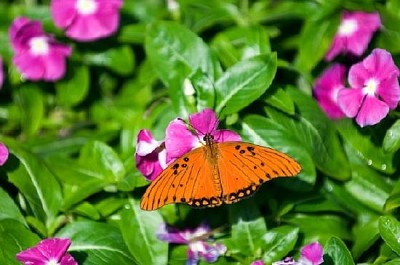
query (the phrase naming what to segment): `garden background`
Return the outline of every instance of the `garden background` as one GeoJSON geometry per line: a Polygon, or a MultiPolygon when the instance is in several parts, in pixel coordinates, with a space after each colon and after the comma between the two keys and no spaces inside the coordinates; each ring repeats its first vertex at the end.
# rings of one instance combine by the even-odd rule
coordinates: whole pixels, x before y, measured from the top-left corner
{"type": "Polygon", "coordinates": [[[66,238],[70,240],[54,264],[75,264],[61,261],[62,255],[71,255],[78,264],[184,264],[188,261],[207,265],[207,254],[212,254],[216,264],[271,264],[290,256],[303,263],[302,247],[316,241],[322,245],[324,264],[400,264],[400,225],[399,218],[400,192],[399,169],[400,127],[398,71],[395,65],[380,65],[382,56],[393,58],[394,64],[400,65],[400,1],[353,0],[349,1],[197,0],[164,1],[158,0],[65,0],[61,5],[59,0],[3,0],[0,4],[0,54],[2,59],[0,101],[0,140],[2,144],[0,175],[0,264],[21,264],[15,256],[46,238],[66,238]],[[235,204],[212,208],[194,209],[182,204],[172,204],[155,211],[140,210],[140,199],[149,183],[136,166],[138,133],[143,129],[148,129],[156,140],[163,141],[168,123],[178,117],[185,118],[206,108],[214,109],[220,121],[219,128],[236,131],[244,141],[271,147],[288,154],[302,165],[302,172],[294,178],[276,179],[265,183],[254,196],[235,204]],[[345,15],[353,16],[354,12],[376,15],[377,26],[364,21],[358,25],[366,28],[356,36],[348,35],[337,53],[329,56],[345,15]],[[396,69],[383,76],[379,85],[369,83],[360,88],[353,87],[351,67],[361,62],[368,69],[367,58],[374,58],[374,70],[396,69]],[[212,230],[179,244],[170,244],[157,233],[164,223],[179,230],[192,229],[205,224],[212,230]],[[340,84],[339,99],[350,91],[364,93],[357,106],[351,109],[352,100],[343,101],[327,100],[327,93],[340,84]],[[329,87],[334,78],[318,82],[335,63],[343,66],[334,86],[329,87]],[[219,254],[195,249],[195,242],[214,250],[216,246],[225,246],[219,254]],[[381,108],[366,103],[370,97],[378,99],[381,108]],[[82,12],[70,10],[80,2],[82,12]]]}

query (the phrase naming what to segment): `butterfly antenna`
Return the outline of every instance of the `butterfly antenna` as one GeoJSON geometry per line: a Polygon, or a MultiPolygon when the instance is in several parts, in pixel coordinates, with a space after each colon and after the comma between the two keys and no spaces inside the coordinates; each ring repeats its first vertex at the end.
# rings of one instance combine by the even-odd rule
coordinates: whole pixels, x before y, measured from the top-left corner
{"type": "MultiPolygon", "coordinates": [[[[186,126],[190,128],[189,129],[193,132],[194,132],[195,137],[196,136],[200,143],[202,143],[202,138],[201,140],[198,134],[191,124],[183,119],[179,117],[177,119],[183,122],[183,124],[184,122],[186,126]]],[[[200,133],[204,134],[203,133],[203,132],[200,131],[200,133]]]]}

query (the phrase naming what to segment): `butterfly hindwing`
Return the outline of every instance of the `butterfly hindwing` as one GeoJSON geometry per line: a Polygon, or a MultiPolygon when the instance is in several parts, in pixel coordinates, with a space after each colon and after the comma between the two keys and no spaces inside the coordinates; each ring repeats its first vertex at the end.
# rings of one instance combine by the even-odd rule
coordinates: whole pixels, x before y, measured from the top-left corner
{"type": "Polygon", "coordinates": [[[145,210],[154,210],[171,203],[185,203],[193,207],[203,207],[215,205],[220,205],[222,202],[218,199],[220,192],[218,192],[212,180],[213,168],[210,164],[204,161],[206,146],[204,146],[193,150],[171,163],[150,185],[143,196],[141,202],[141,208],[145,210]]]}
{"type": "Polygon", "coordinates": [[[243,142],[224,142],[218,144],[219,156],[218,162],[219,172],[223,189],[222,197],[225,204],[239,201],[241,199],[251,195],[258,189],[261,184],[273,178],[279,177],[294,176],[300,172],[301,166],[293,159],[285,154],[270,148],[243,142]]]}

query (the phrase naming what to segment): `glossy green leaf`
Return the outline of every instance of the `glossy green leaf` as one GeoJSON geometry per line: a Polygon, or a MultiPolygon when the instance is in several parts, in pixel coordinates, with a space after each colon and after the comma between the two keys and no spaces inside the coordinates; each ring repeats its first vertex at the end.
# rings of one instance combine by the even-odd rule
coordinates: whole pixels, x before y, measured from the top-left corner
{"type": "Polygon", "coordinates": [[[27,200],[35,216],[43,222],[47,224],[50,224],[57,214],[60,208],[62,202],[62,198],[60,186],[55,177],[46,164],[40,158],[26,150],[17,142],[8,138],[1,138],[0,141],[6,144],[11,154],[12,154],[4,167],[8,175],[9,181],[13,183],[27,200]]]}
{"type": "Polygon", "coordinates": [[[73,106],[80,103],[86,96],[88,94],[90,82],[90,76],[88,67],[84,66],[78,66],[78,67],[71,69],[67,76],[60,81],[56,83],[55,88],[56,86],[57,98],[59,104],[67,106],[73,106]]]}
{"type": "Polygon", "coordinates": [[[383,142],[383,146],[384,151],[393,153],[400,149],[400,120],[397,120],[387,131],[384,138],[383,142]]]}
{"type": "Polygon", "coordinates": [[[224,73],[216,82],[216,112],[218,113],[222,111],[226,115],[234,113],[242,109],[260,97],[270,86],[275,75],[277,67],[277,56],[274,52],[270,54],[257,56],[239,62],[228,69],[224,73]]]}
{"type": "Polygon", "coordinates": [[[15,265],[19,265],[22,264],[16,260],[16,254],[22,251],[35,245],[40,239],[37,235],[32,232],[19,222],[15,222],[15,219],[4,219],[0,221],[0,244],[1,248],[0,255],[0,264],[15,265]]]}
{"type": "Polygon", "coordinates": [[[118,228],[110,224],[85,221],[78,221],[67,225],[56,234],[56,237],[67,238],[71,239],[72,243],[69,248],[69,252],[74,255],[78,263],[82,265],[116,264],[135,264],[136,262],[130,254],[123,240],[121,233],[118,228]]]}
{"type": "Polygon", "coordinates": [[[352,254],[355,258],[359,258],[363,253],[368,251],[371,246],[376,243],[380,236],[379,234],[379,230],[378,226],[379,222],[377,217],[372,217],[371,220],[363,224],[361,224],[354,229],[354,243],[351,249],[352,254]]]}
{"type": "Polygon", "coordinates": [[[102,52],[91,54],[84,54],[83,57],[84,62],[93,65],[106,67],[110,69],[116,73],[120,75],[127,75],[132,73],[134,69],[135,63],[135,56],[132,50],[128,45],[123,46],[111,48],[102,52]]]}
{"type": "Polygon", "coordinates": [[[365,166],[353,166],[352,171],[352,176],[351,180],[347,181],[344,186],[351,194],[361,202],[376,211],[381,212],[388,197],[391,187],[385,180],[384,176],[369,168],[365,166]]]}
{"type": "Polygon", "coordinates": [[[156,211],[144,211],[140,209],[139,202],[130,198],[129,203],[130,207],[122,212],[121,217],[120,228],[125,242],[131,254],[137,260],[139,264],[166,264],[168,257],[168,243],[159,240],[156,236],[156,232],[164,224],[161,215],[156,211]]]}
{"type": "Polygon", "coordinates": [[[44,101],[42,92],[40,87],[33,85],[24,85],[16,90],[14,95],[14,99],[16,104],[20,110],[21,124],[23,131],[26,135],[31,136],[37,133],[41,126],[43,121],[44,113],[44,101]]]}
{"type": "Polygon", "coordinates": [[[231,232],[231,237],[232,242],[238,250],[242,253],[246,253],[246,255],[253,254],[253,255],[257,253],[261,247],[262,239],[267,230],[266,224],[257,207],[253,204],[251,200],[245,200],[238,204],[232,205],[229,209],[229,220],[232,225],[231,232]]]}
{"type": "MultiPolygon", "coordinates": [[[[283,122],[276,122],[273,120],[257,115],[249,115],[244,117],[242,125],[242,134],[245,138],[245,139],[260,145],[269,146],[289,155],[301,164],[302,168],[299,178],[306,183],[313,184],[316,178],[316,173],[314,164],[311,155],[304,152],[304,147],[300,146],[297,136],[294,131],[289,128],[282,127],[283,122]]],[[[307,189],[307,186],[297,180],[291,179],[292,184],[287,186],[293,187],[295,189],[307,189]]],[[[287,120],[293,119],[289,116],[283,116],[281,117],[287,120]]]]}
{"type": "Polygon", "coordinates": [[[0,221],[4,219],[12,219],[24,225],[26,225],[24,218],[15,202],[13,200],[10,196],[4,189],[0,187],[0,221]]]}
{"type": "Polygon", "coordinates": [[[283,259],[294,247],[298,238],[299,230],[298,228],[289,226],[282,225],[282,226],[277,227],[270,230],[263,236],[263,243],[265,244],[263,247],[264,251],[263,255],[262,260],[268,264],[273,262],[279,260],[283,259]]]}
{"type": "Polygon", "coordinates": [[[379,229],[381,236],[386,243],[387,244],[388,244],[391,249],[399,255],[400,255],[400,246],[399,242],[400,234],[400,222],[393,217],[391,216],[383,216],[379,218],[379,229]]]}
{"type": "Polygon", "coordinates": [[[208,77],[208,75],[198,70],[195,74],[190,77],[190,81],[185,79],[185,84],[186,89],[194,89],[193,93],[195,93],[196,107],[199,111],[205,108],[213,108],[215,104],[215,87],[213,81],[212,83],[212,78],[208,77]],[[190,86],[191,84],[194,88],[186,87],[186,86],[190,86]]]}
{"type": "Polygon", "coordinates": [[[79,163],[89,169],[93,175],[101,179],[107,179],[110,183],[119,181],[122,179],[126,172],[123,164],[119,157],[112,148],[108,146],[104,143],[99,141],[94,141],[88,143],[84,145],[81,151],[79,159],[79,163]]]}
{"type": "Polygon", "coordinates": [[[384,208],[386,211],[390,211],[400,206],[400,180],[398,180],[392,190],[388,198],[385,203],[384,208]]]}
{"type": "Polygon", "coordinates": [[[126,25],[122,27],[118,36],[118,38],[121,42],[126,43],[139,44],[143,44],[145,39],[146,24],[130,24],[130,25],[126,25]]]}
{"type": "Polygon", "coordinates": [[[353,265],[355,264],[352,257],[350,252],[342,240],[336,237],[331,237],[325,245],[324,248],[324,264],[333,265],[340,264],[353,265]]]}
{"type": "Polygon", "coordinates": [[[199,70],[207,73],[210,79],[214,80],[216,75],[214,63],[210,52],[207,46],[201,39],[188,29],[183,26],[176,23],[168,22],[161,22],[151,25],[148,30],[145,43],[146,53],[153,66],[154,70],[169,90],[169,94],[173,103],[175,110],[183,116],[187,116],[187,109],[191,108],[189,103],[186,97],[183,85],[184,80],[194,73],[199,70]]]}
{"type": "Polygon", "coordinates": [[[306,21],[302,29],[299,41],[298,53],[296,59],[295,66],[302,71],[308,71],[312,70],[315,66],[324,56],[331,44],[332,39],[338,28],[339,22],[339,15],[334,16],[330,17],[320,18],[321,14],[318,12],[306,21]]]}
{"type": "Polygon", "coordinates": [[[370,132],[368,127],[363,130],[359,128],[354,124],[352,120],[344,119],[337,122],[337,127],[345,142],[346,142],[352,147],[354,154],[358,155],[360,159],[364,161],[364,163],[373,167],[376,169],[386,173],[393,173],[394,169],[392,161],[393,159],[393,154],[385,152],[382,148],[373,143],[370,139],[374,137],[370,132]]]}
{"type": "Polygon", "coordinates": [[[295,114],[295,107],[293,99],[286,93],[284,89],[280,88],[277,88],[274,92],[266,97],[265,102],[270,105],[286,113],[291,115],[295,114]]]}
{"type": "Polygon", "coordinates": [[[306,214],[296,214],[292,215],[286,215],[282,217],[282,221],[293,225],[299,227],[301,232],[305,234],[304,242],[309,242],[317,240],[322,244],[329,240],[332,236],[338,237],[344,240],[349,240],[352,238],[350,232],[348,228],[348,220],[341,217],[337,215],[323,214],[316,215],[306,214]]]}

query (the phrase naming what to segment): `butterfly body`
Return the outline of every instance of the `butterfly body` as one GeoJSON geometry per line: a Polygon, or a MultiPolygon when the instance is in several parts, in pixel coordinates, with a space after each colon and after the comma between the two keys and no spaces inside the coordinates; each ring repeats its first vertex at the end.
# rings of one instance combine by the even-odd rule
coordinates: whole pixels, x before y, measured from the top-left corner
{"type": "Polygon", "coordinates": [[[204,136],[205,144],[187,153],[170,164],[151,184],[147,189],[141,200],[141,208],[145,210],[154,210],[171,203],[185,203],[193,207],[212,207],[219,206],[224,203],[229,204],[234,203],[253,194],[265,182],[276,177],[295,176],[300,172],[301,166],[293,159],[285,154],[270,148],[244,142],[216,142],[210,133],[204,136]]]}

